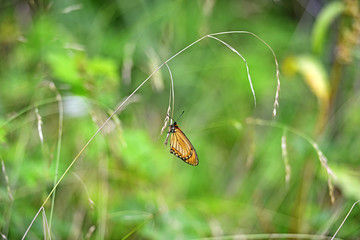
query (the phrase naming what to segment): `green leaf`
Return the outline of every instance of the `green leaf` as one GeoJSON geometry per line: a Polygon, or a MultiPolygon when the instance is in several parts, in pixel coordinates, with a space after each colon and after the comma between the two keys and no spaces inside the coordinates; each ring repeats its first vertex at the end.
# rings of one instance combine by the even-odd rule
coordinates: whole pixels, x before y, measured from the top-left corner
{"type": "Polygon", "coordinates": [[[309,88],[318,99],[323,102],[327,102],[330,94],[329,89],[329,82],[327,74],[325,68],[321,62],[316,58],[310,55],[303,54],[305,55],[300,55],[287,58],[284,62],[283,70],[285,74],[290,75],[294,75],[292,74],[298,73],[302,76],[305,82],[309,88]]]}
{"type": "Polygon", "coordinates": [[[337,178],[335,180],[335,184],[339,186],[344,195],[348,198],[356,199],[360,199],[360,192],[358,191],[360,186],[360,181],[358,177],[358,173],[355,171],[353,167],[341,166],[332,166],[334,173],[337,178]]]}
{"type": "Polygon", "coordinates": [[[314,25],[313,31],[312,34],[312,47],[314,52],[318,54],[321,54],[323,50],[324,42],[326,38],[326,34],[328,31],[332,22],[344,11],[344,6],[343,2],[337,1],[336,1],[329,4],[325,7],[323,9],[318,16],[314,25]]]}

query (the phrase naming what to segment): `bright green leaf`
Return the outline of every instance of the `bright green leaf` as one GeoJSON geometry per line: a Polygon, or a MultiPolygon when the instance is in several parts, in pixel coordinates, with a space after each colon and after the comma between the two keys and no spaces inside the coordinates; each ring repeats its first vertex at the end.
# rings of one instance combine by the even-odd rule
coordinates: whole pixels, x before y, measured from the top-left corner
{"type": "Polygon", "coordinates": [[[324,7],[320,14],[318,16],[315,23],[312,34],[312,47],[314,52],[318,54],[321,54],[323,50],[324,43],[326,39],[326,35],[329,30],[331,23],[342,13],[344,9],[344,4],[340,1],[336,1],[331,3],[324,7]]]}

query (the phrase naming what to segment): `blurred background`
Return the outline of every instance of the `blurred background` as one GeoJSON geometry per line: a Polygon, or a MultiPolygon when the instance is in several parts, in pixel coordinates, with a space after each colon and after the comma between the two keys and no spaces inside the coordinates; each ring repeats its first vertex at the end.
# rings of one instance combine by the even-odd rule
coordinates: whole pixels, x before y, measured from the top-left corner
{"type": "MultiPolygon", "coordinates": [[[[18,239],[22,237],[42,205],[46,202],[27,234],[25,239],[237,239],[271,239],[270,233],[277,233],[278,238],[310,239],[333,236],[353,203],[360,198],[360,142],[359,133],[360,73],[359,68],[360,4],[358,0],[329,1],[321,0],[233,0],[227,1],[205,0],[188,1],[136,0],[131,1],[67,0],[58,1],[40,0],[2,0],[0,5],[0,157],[2,168],[0,176],[0,239],[18,239]],[[272,53],[261,41],[249,34],[230,34],[217,36],[237,50],[247,61],[257,100],[255,106],[248,80],[244,60],[219,42],[207,37],[169,62],[175,85],[175,106],[172,110],[175,119],[185,110],[178,124],[197,150],[200,165],[192,167],[169,153],[169,146],[163,146],[166,134],[160,135],[169,102],[170,77],[165,66],[147,82],[108,123],[94,139],[71,167],[50,198],[46,199],[60,177],[100,126],[120,103],[162,63],[188,45],[207,34],[230,30],[249,31],[256,34],[272,47],[279,63],[281,86],[278,111],[274,121],[272,115],[277,83],[275,62],[272,53]],[[336,178],[328,174],[324,156],[336,178]]],[[[336,237],[344,239],[359,239],[360,206],[356,206],[336,237]]]]}

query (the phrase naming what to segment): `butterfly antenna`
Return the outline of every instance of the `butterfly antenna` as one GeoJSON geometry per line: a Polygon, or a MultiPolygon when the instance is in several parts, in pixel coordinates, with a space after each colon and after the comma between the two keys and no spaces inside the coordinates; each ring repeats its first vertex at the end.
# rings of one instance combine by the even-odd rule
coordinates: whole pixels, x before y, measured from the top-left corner
{"type": "Polygon", "coordinates": [[[178,122],[178,121],[184,113],[184,111],[183,111],[178,118],[177,121],[174,122],[178,122]]]}

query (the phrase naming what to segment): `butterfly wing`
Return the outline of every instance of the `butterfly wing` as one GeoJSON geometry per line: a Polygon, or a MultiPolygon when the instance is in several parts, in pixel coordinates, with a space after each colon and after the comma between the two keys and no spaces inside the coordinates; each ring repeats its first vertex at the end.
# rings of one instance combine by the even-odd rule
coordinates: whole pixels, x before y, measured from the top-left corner
{"type": "Polygon", "coordinates": [[[199,164],[198,157],[196,151],[190,141],[177,125],[175,122],[174,124],[170,126],[170,130],[171,134],[170,139],[170,152],[181,159],[185,162],[191,165],[195,166],[199,164]]]}

